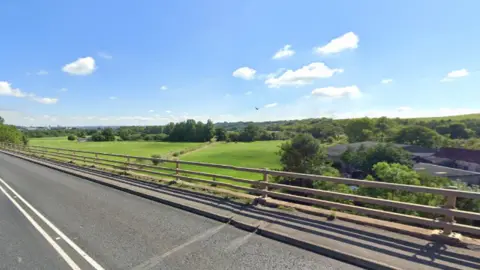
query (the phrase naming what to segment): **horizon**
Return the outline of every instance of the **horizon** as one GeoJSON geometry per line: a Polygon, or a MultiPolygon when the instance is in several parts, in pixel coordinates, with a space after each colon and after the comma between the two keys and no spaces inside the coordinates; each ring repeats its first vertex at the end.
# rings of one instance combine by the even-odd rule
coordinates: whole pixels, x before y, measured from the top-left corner
{"type": "Polygon", "coordinates": [[[0,5],[5,14],[0,19],[1,25],[12,25],[3,32],[9,41],[0,44],[0,58],[5,65],[0,66],[0,114],[6,123],[24,127],[150,126],[193,119],[204,122],[210,119],[215,123],[284,121],[317,118],[347,119],[365,117],[415,118],[452,116],[479,113],[480,92],[475,89],[480,82],[480,55],[476,52],[480,46],[480,29],[475,27],[480,21],[475,11],[480,8],[480,1],[467,1],[442,3],[432,0],[391,3],[342,1],[331,3],[309,0],[279,4],[272,0],[261,1],[221,2],[212,0],[183,4],[177,1],[146,1],[133,6],[115,1],[99,1],[87,0],[74,4],[48,0],[41,3],[6,2],[0,5]]]}

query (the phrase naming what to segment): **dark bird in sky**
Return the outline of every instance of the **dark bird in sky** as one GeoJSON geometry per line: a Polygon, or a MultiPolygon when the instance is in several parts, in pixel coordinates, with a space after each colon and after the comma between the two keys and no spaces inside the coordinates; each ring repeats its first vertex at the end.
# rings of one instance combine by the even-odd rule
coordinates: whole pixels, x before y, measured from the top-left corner
{"type": "Polygon", "coordinates": [[[254,108],[257,110],[259,110],[259,108],[257,107],[254,108]]]}

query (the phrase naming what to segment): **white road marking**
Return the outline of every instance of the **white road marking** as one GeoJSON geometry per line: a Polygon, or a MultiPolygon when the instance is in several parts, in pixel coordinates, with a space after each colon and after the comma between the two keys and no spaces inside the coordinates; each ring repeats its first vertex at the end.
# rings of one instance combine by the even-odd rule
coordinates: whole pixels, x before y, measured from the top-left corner
{"type": "Polygon", "coordinates": [[[163,254],[156,256],[153,257],[141,264],[133,268],[132,269],[132,270],[136,270],[155,269],[158,264],[162,262],[163,259],[176,252],[200,240],[202,240],[208,238],[212,236],[229,224],[225,223],[220,225],[216,227],[211,228],[208,230],[202,233],[191,238],[191,239],[184,243],[178,246],[163,254]]]}
{"type": "MultiPolygon", "coordinates": [[[[43,229],[12,197],[8,194],[2,186],[0,186],[0,189],[6,196],[17,208],[26,218],[34,227],[47,241],[66,262],[73,270],[80,270],[80,268],[65,252],[43,229]]],[[[19,263],[23,260],[19,257],[17,259],[19,263]]]]}
{"type": "Polygon", "coordinates": [[[0,182],[4,185],[15,195],[33,212],[46,224],[60,237],[73,249],[91,265],[94,269],[99,270],[104,270],[104,268],[99,264],[84,251],[69,238],[54,225],[21,196],[2,179],[0,177],[0,182]]]}

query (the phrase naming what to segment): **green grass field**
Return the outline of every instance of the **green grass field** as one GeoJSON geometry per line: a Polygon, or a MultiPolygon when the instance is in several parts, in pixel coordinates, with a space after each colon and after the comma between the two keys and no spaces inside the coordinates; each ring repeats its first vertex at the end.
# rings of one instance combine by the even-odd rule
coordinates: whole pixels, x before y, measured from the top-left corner
{"type": "MultiPolygon", "coordinates": [[[[280,157],[276,154],[282,141],[258,141],[260,142],[242,143],[217,143],[210,146],[184,155],[180,157],[181,160],[211,163],[231,165],[233,166],[253,168],[267,168],[271,169],[280,168],[280,157]]],[[[181,165],[181,168],[185,169],[232,176],[242,178],[257,180],[262,179],[262,175],[257,173],[253,173],[223,169],[205,167],[201,166],[181,165]]]]}
{"type": "MultiPolygon", "coordinates": [[[[211,144],[180,156],[180,160],[230,165],[239,167],[262,168],[267,168],[272,169],[280,167],[279,156],[276,154],[282,141],[259,141],[261,142],[241,143],[225,143],[221,142],[211,144]]],[[[151,155],[156,154],[165,156],[172,153],[199,146],[203,143],[182,143],[160,142],[85,142],[69,141],[64,137],[57,137],[55,138],[35,138],[30,140],[29,144],[32,146],[40,146],[97,152],[98,152],[150,157],[151,155]]],[[[180,165],[181,169],[220,174],[241,178],[256,180],[262,179],[262,175],[257,173],[253,173],[199,166],[185,165],[180,165]]],[[[169,163],[162,166],[174,167],[174,164],[169,163]]],[[[230,182],[227,179],[221,181],[230,182]]]]}
{"type": "Polygon", "coordinates": [[[163,155],[201,145],[203,143],[180,143],[158,142],[86,142],[68,141],[66,137],[55,137],[53,138],[38,138],[30,139],[29,145],[34,146],[40,146],[88,151],[108,153],[121,154],[136,156],[142,156],[149,157],[154,154],[163,155]]]}

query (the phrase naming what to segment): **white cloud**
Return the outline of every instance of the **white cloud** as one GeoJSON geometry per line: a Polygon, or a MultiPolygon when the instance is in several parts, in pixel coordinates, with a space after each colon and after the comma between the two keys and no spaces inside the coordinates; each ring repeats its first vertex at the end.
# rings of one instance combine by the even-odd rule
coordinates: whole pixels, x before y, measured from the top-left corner
{"type": "Polygon", "coordinates": [[[115,100],[118,98],[115,96],[110,96],[109,99],[111,100],[115,100]]]}
{"type": "Polygon", "coordinates": [[[36,72],[36,75],[42,76],[43,75],[48,75],[48,71],[44,70],[39,70],[41,71],[36,72]]]}
{"type": "Polygon", "coordinates": [[[163,85],[163,87],[162,85],[160,89],[162,90],[166,90],[169,88],[165,85],[163,85]]]}
{"type": "Polygon", "coordinates": [[[295,51],[291,49],[291,45],[287,44],[282,49],[278,50],[272,58],[273,59],[282,59],[290,57],[294,55],[295,53],[295,51]]]}
{"type": "Polygon", "coordinates": [[[27,98],[40,103],[45,104],[54,104],[58,102],[58,98],[39,97],[36,95],[32,93],[26,93],[17,88],[12,88],[10,83],[6,81],[0,81],[0,95],[7,96],[11,96],[19,98],[27,98]]]}
{"type": "Polygon", "coordinates": [[[381,82],[383,84],[389,84],[393,82],[393,79],[382,79],[381,82]]]}
{"type": "Polygon", "coordinates": [[[252,91],[249,91],[244,94],[246,95],[251,95],[252,93],[252,91]]]}
{"type": "Polygon", "coordinates": [[[397,110],[399,112],[404,112],[410,111],[414,110],[410,107],[404,106],[400,107],[398,107],[397,110]]]}
{"type": "Polygon", "coordinates": [[[169,110],[165,111],[167,114],[171,114],[171,112],[172,111],[169,110]]]}
{"type": "Polygon", "coordinates": [[[351,85],[353,86],[339,87],[332,87],[332,86],[321,88],[314,89],[312,92],[312,95],[321,96],[331,98],[340,98],[345,97],[354,98],[358,98],[362,96],[360,89],[355,85],[351,85]]]}
{"type": "Polygon", "coordinates": [[[466,69],[461,69],[459,70],[455,70],[448,73],[447,76],[442,79],[441,82],[447,82],[452,81],[459,78],[468,76],[469,74],[468,70],[466,69]]]}
{"type": "Polygon", "coordinates": [[[59,92],[66,92],[69,90],[66,88],[63,88],[59,89],[59,92]]]}
{"type": "Polygon", "coordinates": [[[10,83],[6,81],[0,81],[0,95],[7,96],[11,96],[20,98],[25,97],[28,95],[17,88],[12,88],[10,83]]]}
{"type": "Polygon", "coordinates": [[[92,73],[93,73],[96,68],[95,62],[94,58],[90,57],[86,57],[84,58],[79,58],[75,61],[71,63],[65,65],[62,69],[63,71],[72,75],[88,75],[92,73]]]}
{"type": "Polygon", "coordinates": [[[153,110],[149,110],[150,113],[153,113],[155,111],[153,110]]]}
{"type": "Polygon", "coordinates": [[[34,96],[32,94],[31,99],[33,100],[40,103],[49,105],[52,104],[56,104],[59,100],[60,99],[56,98],[40,97],[34,96]]]}
{"type": "Polygon", "coordinates": [[[266,79],[265,84],[267,84],[269,88],[278,88],[284,86],[300,86],[310,84],[316,79],[332,77],[335,73],[342,73],[344,69],[332,69],[327,66],[323,63],[319,62],[314,62],[301,68],[297,70],[286,70],[283,74],[270,77],[266,79]]]}
{"type": "Polygon", "coordinates": [[[323,46],[314,48],[314,52],[315,52],[319,54],[325,54],[323,55],[330,54],[338,53],[340,52],[349,49],[356,49],[358,46],[359,41],[359,37],[353,32],[349,32],[341,36],[331,40],[329,43],[323,46]]]}
{"type": "Polygon", "coordinates": [[[102,52],[98,52],[98,56],[102,58],[107,59],[109,60],[113,58],[112,55],[108,54],[110,53],[102,52]]]}
{"type": "Polygon", "coordinates": [[[279,104],[275,103],[270,103],[272,104],[267,104],[263,107],[268,108],[272,108],[277,106],[279,104]]]}
{"type": "Polygon", "coordinates": [[[239,78],[246,80],[251,80],[255,77],[256,71],[257,70],[247,67],[242,67],[240,68],[239,68],[232,73],[233,76],[239,78]]]}

